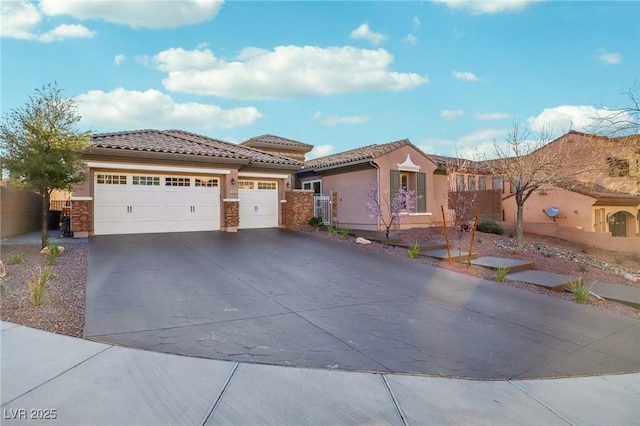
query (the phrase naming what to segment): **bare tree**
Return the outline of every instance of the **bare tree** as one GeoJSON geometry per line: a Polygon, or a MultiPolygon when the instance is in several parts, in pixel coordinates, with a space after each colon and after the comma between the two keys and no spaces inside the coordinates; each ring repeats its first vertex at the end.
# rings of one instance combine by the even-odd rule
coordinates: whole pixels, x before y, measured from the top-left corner
{"type": "Polygon", "coordinates": [[[596,117],[592,117],[593,124],[590,129],[593,133],[601,135],[613,137],[622,136],[635,136],[637,137],[625,137],[621,138],[621,143],[629,143],[636,148],[640,148],[640,140],[637,136],[640,132],[640,92],[637,85],[622,94],[628,96],[629,106],[618,109],[610,110],[604,110],[607,112],[600,112],[596,117]]]}
{"type": "Polygon", "coordinates": [[[588,152],[573,141],[570,137],[553,140],[550,131],[546,130],[534,135],[527,129],[521,129],[519,125],[514,124],[506,140],[506,145],[494,144],[495,150],[495,159],[484,161],[485,165],[494,176],[502,176],[505,184],[509,183],[515,200],[516,208],[516,218],[515,231],[517,248],[521,249],[524,245],[523,208],[525,203],[535,191],[542,190],[552,186],[561,186],[565,188],[577,183],[581,177],[593,169],[595,164],[588,152]]]}
{"type": "Polygon", "coordinates": [[[414,210],[417,200],[417,196],[415,191],[401,188],[392,196],[387,192],[382,193],[376,183],[372,183],[366,195],[368,199],[366,206],[367,211],[372,215],[377,218],[384,227],[386,232],[386,239],[388,242],[390,230],[394,223],[400,222],[404,216],[402,215],[414,210]]]}
{"type": "Polygon", "coordinates": [[[449,177],[449,191],[447,195],[448,205],[452,217],[453,229],[457,239],[457,247],[459,254],[462,249],[462,244],[464,237],[470,233],[474,219],[475,212],[478,207],[477,202],[477,192],[465,186],[469,183],[465,179],[465,174],[471,174],[475,176],[477,172],[474,162],[461,158],[448,158],[445,163],[446,170],[449,177]]]}

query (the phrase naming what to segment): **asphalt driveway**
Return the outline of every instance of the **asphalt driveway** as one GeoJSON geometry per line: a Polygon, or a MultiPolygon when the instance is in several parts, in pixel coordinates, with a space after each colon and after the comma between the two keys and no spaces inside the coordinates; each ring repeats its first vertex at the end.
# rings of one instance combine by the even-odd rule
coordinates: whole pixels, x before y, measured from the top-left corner
{"type": "Polygon", "coordinates": [[[98,236],[90,238],[85,329],[85,338],[137,348],[214,359],[293,366],[499,379],[577,376],[640,371],[640,321],[417,263],[298,233],[275,229],[224,232],[98,236]]]}

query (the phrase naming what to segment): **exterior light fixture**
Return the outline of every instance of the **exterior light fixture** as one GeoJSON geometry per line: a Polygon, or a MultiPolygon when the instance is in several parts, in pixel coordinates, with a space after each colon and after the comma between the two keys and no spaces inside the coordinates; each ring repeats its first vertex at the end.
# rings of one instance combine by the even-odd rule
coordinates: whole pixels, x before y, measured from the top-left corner
{"type": "Polygon", "coordinates": [[[236,183],[236,182],[235,178],[231,178],[231,185],[235,185],[236,183]]]}

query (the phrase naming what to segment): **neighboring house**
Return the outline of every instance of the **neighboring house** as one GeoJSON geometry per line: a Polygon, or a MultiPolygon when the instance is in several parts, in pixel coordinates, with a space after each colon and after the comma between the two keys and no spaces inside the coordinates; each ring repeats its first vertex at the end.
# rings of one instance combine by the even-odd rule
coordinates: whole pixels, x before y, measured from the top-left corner
{"type": "Polygon", "coordinates": [[[405,228],[427,226],[442,222],[441,213],[441,205],[446,208],[447,186],[446,176],[437,173],[438,165],[407,139],[380,145],[376,144],[340,153],[306,161],[302,168],[295,176],[295,187],[301,189],[311,189],[317,194],[333,194],[337,205],[337,218],[339,225],[354,229],[379,230],[381,225],[377,218],[368,213],[366,206],[369,201],[367,194],[372,185],[377,185],[382,196],[390,200],[394,193],[401,188],[415,191],[418,197],[415,210],[402,215],[399,226],[405,228]]]}
{"type": "Polygon", "coordinates": [[[88,171],[86,181],[76,185],[73,191],[73,235],[80,237],[90,235],[221,230],[232,232],[244,228],[278,227],[282,223],[281,204],[291,174],[300,168],[300,161],[267,153],[250,147],[234,144],[179,130],[139,130],[93,135],[93,146],[85,155],[88,171]]]}
{"type": "MultiPolygon", "coordinates": [[[[613,236],[637,237],[640,233],[640,154],[637,141],[640,134],[618,138],[610,138],[571,131],[544,146],[539,150],[553,150],[565,143],[572,145],[571,150],[577,154],[567,156],[563,168],[586,168],[585,173],[551,187],[542,188],[534,192],[524,205],[524,217],[525,231],[549,234],[553,228],[564,228],[589,232],[609,233],[613,236]],[[552,213],[556,208],[558,212],[554,218],[545,212],[552,213]],[[585,157],[589,164],[585,167],[585,157]]],[[[492,190],[500,194],[499,208],[493,204],[493,211],[501,211],[501,219],[507,227],[514,226],[516,215],[516,202],[510,183],[501,177],[489,174],[485,163],[438,156],[432,156],[442,167],[448,170],[451,191],[468,194],[479,193],[483,190],[492,190]]]]}

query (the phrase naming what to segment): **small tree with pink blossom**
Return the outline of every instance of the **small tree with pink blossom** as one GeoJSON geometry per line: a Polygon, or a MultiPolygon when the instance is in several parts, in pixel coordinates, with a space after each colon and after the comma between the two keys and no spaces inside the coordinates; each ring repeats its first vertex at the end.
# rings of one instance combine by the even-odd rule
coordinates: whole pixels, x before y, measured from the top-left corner
{"type": "Polygon", "coordinates": [[[414,211],[416,205],[417,197],[415,191],[402,188],[398,189],[392,197],[386,190],[383,194],[376,183],[372,183],[367,193],[368,202],[366,206],[367,212],[377,218],[385,228],[387,242],[389,239],[389,232],[394,223],[399,223],[406,214],[414,211]]]}

